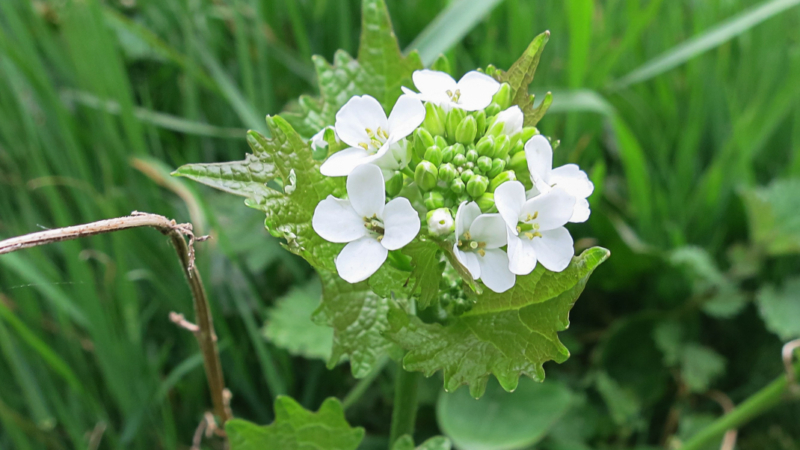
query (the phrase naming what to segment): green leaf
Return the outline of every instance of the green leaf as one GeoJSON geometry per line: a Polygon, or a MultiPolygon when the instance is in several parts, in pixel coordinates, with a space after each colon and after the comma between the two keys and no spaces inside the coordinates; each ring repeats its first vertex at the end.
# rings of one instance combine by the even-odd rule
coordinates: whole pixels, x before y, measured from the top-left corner
{"type": "Polygon", "coordinates": [[[230,193],[247,197],[246,204],[267,214],[266,222],[272,234],[286,239],[286,248],[303,257],[319,270],[335,270],[333,258],[342,248],[342,244],[334,244],[320,238],[312,229],[311,220],[317,204],[329,195],[344,197],[344,178],[324,177],[319,170],[320,162],[313,160],[309,144],[280,116],[267,117],[267,124],[274,138],[269,139],[254,131],[248,132],[248,141],[253,151],[244,161],[206,164],[191,164],[180,167],[173,174],[186,177],[230,193]],[[282,192],[270,186],[276,180],[285,187],[282,192]]]}
{"type": "Polygon", "coordinates": [[[379,100],[386,110],[390,110],[401,93],[401,86],[412,86],[411,73],[423,67],[418,53],[414,52],[404,57],[401,52],[393,31],[387,8],[383,0],[362,0],[362,32],[357,60],[342,50],[335,53],[332,65],[319,56],[315,56],[313,60],[319,82],[320,96],[316,98],[305,96],[301,97],[296,111],[283,113],[283,117],[305,137],[309,137],[325,127],[334,123],[336,112],[354,95],[370,95],[379,100]]]}
{"type": "Polygon", "coordinates": [[[231,450],[265,450],[270,449],[293,450],[355,450],[365,436],[363,428],[351,428],[345,419],[341,403],[335,398],[327,398],[316,413],[309,412],[288,396],[279,396],[275,401],[275,422],[266,426],[260,426],[241,419],[234,419],[227,422],[225,428],[229,441],[231,450]]]}
{"type": "Polygon", "coordinates": [[[681,373],[683,380],[691,392],[702,393],[707,391],[711,383],[718,377],[724,373],[725,367],[725,359],[720,355],[710,348],[693,343],[687,343],[681,351],[681,373]]]}
{"type": "Polygon", "coordinates": [[[535,126],[547,110],[552,101],[552,95],[548,94],[538,108],[534,108],[534,97],[528,94],[530,84],[533,79],[543,51],[550,35],[548,30],[534,38],[520,58],[506,71],[499,70],[493,75],[498,81],[508,83],[513,91],[512,104],[520,107],[525,117],[524,126],[535,126]]]}
{"type": "Polygon", "coordinates": [[[595,386],[605,402],[614,423],[618,425],[623,425],[629,423],[634,423],[641,420],[642,403],[633,390],[622,387],[604,371],[597,374],[595,381],[595,386]]]}
{"type": "Polygon", "coordinates": [[[442,393],[437,404],[437,420],[441,429],[455,444],[460,450],[506,450],[528,448],[544,438],[553,425],[560,420],[570,407],[572,402],[572,393],[564,384],[554,381],[543,383],[537,383],[531,380],[523,380],[513,393],[505,392],[497,383],[491,382],[484,396],[476,401],[465,391],[450,393],[442,393]]]}
{"type": "Polygon", "coordinates": [[[410,257],[413,268],[411,274],[415,284],[411,292],[416,292],[418,287],[420,292],[419,303],[419,309],[425,309],[430,305],[438,298],[439,292],[439,287],[444,269],[444,261],[440,261],[439,254],[440,249],[438,244],[424,237],[419,237],[403,248],[403,253],[410,257]]]}
{"type": "Polygon", "coordinates": [[[323,293],[323,302],[314,313],[313,320],[318,324],[334,327],[333,351],[328,361],[328,367],[332,368],[345,356],[349,356],[353,377],[360,378],[367,376],[382,356],[387,353],[393,356],[399,356],[397,347],[385,338],[384,334],[388,328],[387,312],[389,311],[389,300],[374,293],[367,282],[352,284],[348,283],[332,272],[320,271],[323,293]]]}
{"type": "Polygon", "coordinates": [[[519,376],[525,374],[536,380],[544,380],[543,362],[551,360],[563,363],[569,356],[569,352],[558,339],[557,332],[567,328],[569,312],[594,269],[610,255],[607,249],[595,247],[574,258],[569,267],[560,273],[549,272],[539,265],[530,275],[517,277],[516,285],[504,294],[488,292],[477,296],[477,302],[472,310],[453,320],[446,326],[424,323],[417,317],[408,315],[399,308],[392,308],[389,313],[390,328],[386,335],[408,351],[403,361],[405,370],[422,371],[428,377],[441,368],[444,373],[444,386],[447,391],[454,390],[463,384],[469,384],[472,396],[479,397],[483,394],[490,374],[494,374],[504,389],[511,391],[517,387],[519,376]]]}
{"type": "Polygon", "coordinates": [[[392,447],[392,450],[451,450],[452,446],[450,440],[442,436],[436,436],[428,439],[417,447],[414,447],[414,443],[413,438],[409,435],[403,435],[396,441],[392,447]]]}
{"type": "Polygon", "coordinates": [[[756,300],[760,314],[766,325],[767,329],[779,336],[782,340],[786,341],[800,337],[800,278],[796,277],[785,281],[781,288],[768,285],[760,290],[757,295],[756,300]]]}
{"type": "Polygon", "coordinates": [[[320,280],[315,279],[302,287],[294,287],[287,294],[280,298],[270,310],[268,320],[263,332],[266,338],[278,347],[282,348],[295,355],[326,360],[330,358],[333,341],[333,329],[315,324],[310,318],[319,305],[322,293],[320,280]]]}
{"type": "Polygon", "coordinates": [[[743,196],[749,219],[751,240],[769,254],[774,255],[795,254],[800,253],[800,217],[797,213],[800,208],[800,198],[797,194],[800,190],[800,179],[775,180],[767,187],[757,188],[744,192],[743,196]]]}

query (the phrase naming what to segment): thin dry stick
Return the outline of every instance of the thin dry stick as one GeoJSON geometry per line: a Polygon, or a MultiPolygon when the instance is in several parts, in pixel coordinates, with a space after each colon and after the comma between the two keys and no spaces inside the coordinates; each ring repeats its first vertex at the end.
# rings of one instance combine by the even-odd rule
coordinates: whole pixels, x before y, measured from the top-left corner
{"type": "MultiPolygon", "coordinates": [[[[725,414],[728,414],[735,409],[735,405],[729,397],[720,391],[712,390],[706,393],[710,398],[717,402],[722,407],[725,414]]],[[[738,432],[737,429],[728,429],[725,434],[721,445],[720,450],[734,450],[737,440],[737,436],[738,432]]]]}
{"type": "Polygon", "coordinates": [[[796,349],[800,348],[800,339],[796,339],[785,344],[782,349],[782,357],[787,375],[787,380],[792,393],[796,394],[800,393],[800,385],[796,382],[794,366],[793,365],[793,354],[796,349]]]}
{"type": "Polygon", "coordinates": [[[192,329],[201,349],[215,413],[223,425],[232,416],[226,406],[224,382],[209,305],[200,275],[195,266],[194,242],[205,240],[205,237],[196,238],[193,233],[191,224],[180,224],[163,216],[145,213],[134,212],[129,216],[111,219],[75,226],[43,231],[0,241],[0,255],[31,247],[129,229],[143,227],[153,227],[169,237],[183,268],[184,274],[191,290],[197,325],[191,324],[180,317],[186,323],[197,327],[196,331],[192,329]],[[189,239],[188,245],[185,236],[189,239]]]}

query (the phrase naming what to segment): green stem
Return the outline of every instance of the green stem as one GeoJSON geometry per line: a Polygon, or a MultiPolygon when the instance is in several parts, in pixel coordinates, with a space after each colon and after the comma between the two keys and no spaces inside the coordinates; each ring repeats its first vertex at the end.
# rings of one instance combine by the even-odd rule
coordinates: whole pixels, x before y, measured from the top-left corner
{"type": "Polygon", "coordinates": [[[389,358],[385,356],[379,361],[378,361],[372,371],[365,377],[358,381],[356,385],[349,391],[342,401],[342,407],[346,410],[357,402],[383,370],[389,358]]]}
{"type": "MultiPolygon", "coordinates": [[[[698,450],[719,439],[727,430],[739,428],[751,420],[779,404],[786,396],[788,392],[788,382],[787,375],[783,375],[751,396],[731,412],[721,417],[688,440],[679,450],[698,450]]],[[[794,365],[796,374],[800,369],[800,363],[794,365]]]]}
{"type": "Polygon", "coordinates": [[[413,435],[418,403],[418,382],[421,374],[418,372],[407,372],[402,367],[402,362],[398,366],[398,371],[395,386],[395,392],[390,435],[390,446],[394,444],[398,438],[406,434],[413,435]]]}

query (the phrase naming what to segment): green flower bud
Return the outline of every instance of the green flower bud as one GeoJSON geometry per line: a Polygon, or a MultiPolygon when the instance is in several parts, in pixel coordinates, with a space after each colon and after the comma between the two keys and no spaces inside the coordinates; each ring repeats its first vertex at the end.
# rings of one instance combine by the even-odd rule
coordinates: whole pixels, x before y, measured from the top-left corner
{"type": "Polygon", "coordinates": [[[442,162],[442,150],[437,146],[435,145],[428,148],[425,152],[424,156],[424,160],[428,161],[432,163],[438,167],[442,162]]]}
{"type": "Polygon", "coordinates": [[[524,142],[520,139],[519,139],[515,141],[515,142],[512,146],[509,152],[510,155],[514,155],[523,151],[524,149],[524,142]]]}
{"type": "Polygon", "coordinates": [[[431,210],[426,214],[426,218],[428,233],[433,236],[446,236],[451,234],[454,230],[454,220],[451,211],[447,208],[440,207],[439,209],[431,210]]]}
{"type": "Polygon", "coordinates": [[[466,148],[460,143],[456,143],[453,145],[454,153],[455,154],[465,155],[466,153],[466,148]]]}
{"type": "Polygon", "coordinates": [[[488,173],[492,168],[492,158],[490,158],[486,156],[480,156],[477,161],[477,167],[484,173],[488,173]]]}
{"type": "Polygon", "coordinates": [[[396,172],[395,175],[390,178],[385,182],[386,192],[389,196],[395,196],[399,194],[403,187],[404,181],[403,174],[400,172],[396,172]]]}
{"type": "Polygon", "coordinates": [[[487,213],[495,207],[494,194],[486,192],[475,200],[478,205],[483,213],[487,213]]]}
{"type": "Polygon", "coordinates": [[[477,128],[477,136],[482,136],[485,131],[487,123],[487,119],[486,114],[483,110],[481,110],[473,114],[476,120],[477,128]]]}
{"type": "Polygon", "coordinates": [[[471,162],[475,162],[479,156],[479,155],[476,150],[468,150],[466,154],[466,157],[467,161],[471,162]]]}
{"type": "Polygon", "coordinates": [[[508,155],[510,148],[510,138],[506,135],[502,135],[495,139],[494,148],[494,157],[499,158],[503,158],[508,155]]]}
{"type": "Polygon", "coordinates": [[[469,180],[475,176],[473,171],[469,169],[467,169],[462,172],[460,177],[463,182],[467,183],[469,180]]]}
{"type": "Polygon", "coordinates": [[[446,163],[450,163],[455,155],[455,152],[453,146],[447,146],[442,149],[442,161],[446,163]]]}
{"type": "Polygon", "coordinates": [[[488,136],[498,137],[503,133],[505,125],[504,122],[494,120],[488,125],[488,129],[485,134],[488,136]]]}
{"type": "Polygon", "coordinates": [[[429,211],[444,207],[444,196],[440,192],[436,191],[430,191],[423,194],[423,202],[425,206],[429,211]]]}
{"type": "Polygon", "coordinates": [[[432,189],[436,186],[438,178],[438,168],[431,162],[427,161],[423,161],[416,167],[414,180],[423,191],[427,191],[432,189]]]}
{"type": "Polygon", "coordinates": [[[519,152],[512,156],[508,165],[509,168],[516,171],[527,170],[527,161],[526,157],[525,152],[519,152]]]}
{"type": "Polygon", "coordinates": [[[495,116],[497,114],[502,110],[504,109],[498,104],[493,102],[484,110],[486,114],[487,117],[495,116]]]}
{"type": "Polygon", "coordinates": [[[461,122],[466,116],[466,112],[459,108],[454,108],[449,111],[447,115],[446,126],[446,130],[447,136],[450,141],[455,141],[456,131],[458,127],[461,122]]]}
{"type": "Polygon", "coordinates": [[[452,164],[448,163],[444,163],[439,167],[438,172],[439,179],[443,181],[448,183],[454,179],[459,175],[456,168],[452,164]]]}
{"type": "Polygon", "coordinates": [[[491,136],[483,136],[478,142],[476,146],[476,150],[479,155],[484,156],[492,157],[494,152],[494,138],[491,136]]]}
{"type": "Polygon", "coordinates": [[[456,167],[460,167],[464,165],[467,161],[466,160],[466,156],[463,154],[456,154],[453,159],[453,163],[456,167]]]}
{"type": "Polygon", "coordinates": [[[467,161],[464,165],[463,167],[466,169],[469,169],[474,171],[475,167],[475,163],[470,161],[467,161]]]}
{"type": "Polygon", "coordinates": [[[426,129],[422,128],[418,128],[414,131],[413,136],[414,136],[413,141],[414,152],[421,160],[424,156],[425,152],[427,148],[434,145],[434,140],[430,133],[426,129]]]}
{"type": "Polygon", "coordinates": [[[523,145],[534,136],[540,133],[539,132],[535,127],[524,127],[521,132],[520,135],[520,139],[523,143],[523,145]]]}
{"type": "Polygon", "coordinates": [[[459,178],[456,178],[449,183],[449,188],[453,193],[457,194],[461,194],[465,190],[466,186],[464,182],[459,178]]]}
{"type": "Polygon", "coordinates": [[[429,102],[425,104],[426,114],[423,125],[432,135],[444,135],[445,131],[445,124],[446,116],[441,107],[429,102]]]}
{"type": "Polygon", "coordinates": [[[503,183],[510,181],[516,181],[516,175],[513,170],[509,170],[500,173],[492,179],[489,185],[489,191],[493,192],[503,183]]]}
{"type": "Polygon", "coordinates": [[[460,123],[456,131],[456,141],[465,145],[473,142],[477,133],[477,123],[475,118],[471,115],[464,118],[460,123]]]}
{"type": "Polygon", "coordinates": [[[479,197],[485,193],[489,185],[489,179],[482,175],[474,175],[469,181],[466,186],[467,192],[471,197],[475,198],[479,197]]]}
{"type": "Polygon", "coordinates": [[[501,110],[505,110],[510,106],[511,102],[511,86],[507,83],[503,83],[495,94],[493,98],[493,102],[499,105],[501,110]]]}
{"type": "Polygon", "coordinates": [[[438,135],[434,137],[434,144],[442,149],[449,145],[447,141],[443,136],[438,136],[438,135]]]}
{"type": "Polygon", "coordinates": [[[497,158],[492,161],[492,166],[488,173],[488,177],[491,179],[497,176],[501,172],[503,171],[506,165],[506,160],[497,158]]]}

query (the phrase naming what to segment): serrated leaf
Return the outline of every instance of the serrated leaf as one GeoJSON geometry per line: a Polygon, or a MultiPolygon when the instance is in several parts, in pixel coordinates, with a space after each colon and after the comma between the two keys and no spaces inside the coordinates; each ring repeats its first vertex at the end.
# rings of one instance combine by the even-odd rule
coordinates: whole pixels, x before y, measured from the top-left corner
{"type": "Polygon", "coordinates": [[[550,35],[549,31],[545,31],[534,38],[520,58],[506,71],[498,70],[493,76],[500,82],[507,82],[513,90],[512,104],[520,107],[524,115],[524,126],[535,126],[542,117],[552,102],[552,95],[547,95],[538,109],[534,108],[534,98],[529,93],[529,87],[533,79],[543,51],[550,35]]]}
{"type": "Polygon", "coordinates": [[[725,359],[713,350],[707,347],[693,343],[687,343],[681,351],[681,374],[684,381],[691,392],[702,393],[707,391],[711,383],[725,371],[725,359]]]}
{"type": "Polygon", "coordinates": [[[349,357],[353,376],[360,379],[369,374],[380,357],[388,353],[397,355],[399,348],[383,336],[388,327],[387,315],[390,300],[374,293],[367,282],[351,284],[343,280],[335,273],[320,271],[323,293],[323,302],[314,313],[313,320],[318,324],[334,327],[333,351],[328,361],[328,367],[334,367],[344,355],[349,357]]]}
{"type": "Polygon", "coordinates": [[[451,391],[463,384],[469,384],[472,396],[479,397],[483,394],[490,374],[494,374],[504,389],[510,391],[516,388],[521,373],[537,380],[544,380],[543,363],[550,360],[562,362],[568,358],[569,352],[558,339],[557,332],[567,329],[569,312],[594,269],[610,255],[607,249],[595,247],[574,258],[569,267],[560,273],[549,273],[540,266],[529,275],[517,277],[516,286],[502,295],[489,292],[477,296],[477,303],[471,311],[453,320],[446,326],[424,323],[417,317],[408,315],[398,308],[391,308],[389,315],[389,329],[386,335],[408,351],[403,361],[405,370],[420,371],[429,376],[439,370],[443,370],[445,390],[451,391]]]}
{"type": "Polygon", "coordinates": [[[364,438],[364,428],[352,428],[345,419],[343,407],[336,398],[327,398],[316,413],[309,412],[288,396],[279,396],[275,401],[275,422],[266,426],[260,426],[241,419],[233,419],[226,423],[225,430],[229,440],[230,450],[263,450],[270,449],[293,450],[355,450],[364,438]]]}
{"type": "Polygon", "coordinates": [[[420,293],[419,300],[419,309],[425,309],[430,305],[438,298],[439,292],[439,286],[444,268],[444,261],[440,261],[439,254],[440,249],[438,244],[424,237],[419,237],[403,248],[403,253],[411,258],[412,269],[411,276],[414,281],[414,286],[411,292],[416,292],[418,288],[420,293]]]}
{"type": "Polygon", "coordinates": [[[294,287],[287,294],[280,298],[270,310],[268,320],[264,330],[264,336],[275,345],[286,350],[291,354],[305,357],[326,360],[330,358],[333,341],[333,332],[331,328],[318,325],[311,320],[312,315],[319,305],[322,293],[321,283],[316,279],[301,287],[294,287]]]}
{"type": "Polygon", "coordinates": [[[452,446],[451,442],[446,437],[440,436],[436,436],[428,439],[417,447],[414,446],[413,438],[409,435],[403,435],[393,445],[391,450],[451,450],[452,446]]]}
{"type": "Polygon", "coordinates": [[[800,207],[800,196],[797,195],[800,190],[800,179],[776,180],[766,187],[757,188],[744,192],[743,196],[749,219],[751,237],[751,241],[772,255],[796,254],[800,252],[800,214],[796,214],[800,207]]]}
{"type": "Polygon", "coordinates": [[[354,95],[370,95],[379,100],[386,110],[390,110],[401,93],[400,86],[412,86],[411,77],[413,71],[423,68],[418,52],[413,52],[406,56],[402,55],[394,33],[386,6],[383,0],[362,0],[362,30],[357,60],[342,50],[335,53],[332,65],[317,55],[313,59],[319,83],[320,96],[316,98],[307,96],[301,97],[298,107],[300,112],[287,112],[282,115],[303,135],[309,137],[325,127],[334,123],[336,112],[354,95]]]}
{"type": "Polygon", "coordinates": [[[767,329],[779,336],[782,340],[786,341],[800,337],[800,278],[792,278],[785,281],[783,286],[779,288],[769,285],[761,289],[756,296],[756,300],[760,314],[766,325],[767,329]]]}
{"type": "Polygon", "coordinates": [[[605,402],[614,423],[618,425],[623,425],[627,423],[632,423],[641,420],[641,414],[642,406],[641,401],[632,389],[627,389],[621,386],[605,372],[599,372],[595,379],[595,386],[605,402]]]}
{"type": "Polygon", "coordinates": [[[269,139],[254,131],[248,132],[248,141],[254,153],[243,161],[226,163],[185,165],[174,171],[176,175],[183,176],[230,193],[246,197],[246,204],[267,214],[266,222],[270,225],[271,233],[286,238],[286,248],[303,257],[319,270],[334,270],[333,258],[341,249],[342,245],[331,243],[320,238],[312,228],[311,219],[318,203],[329,195],[344,197],[344,178],[324,177],[319,170],[320,162],[313,160],[311,146],[282,117],[267,117],[267,124],[273,137],[269,139]],[[266,184],[278,179],[284,187],[283,193],[266,184]]]}

